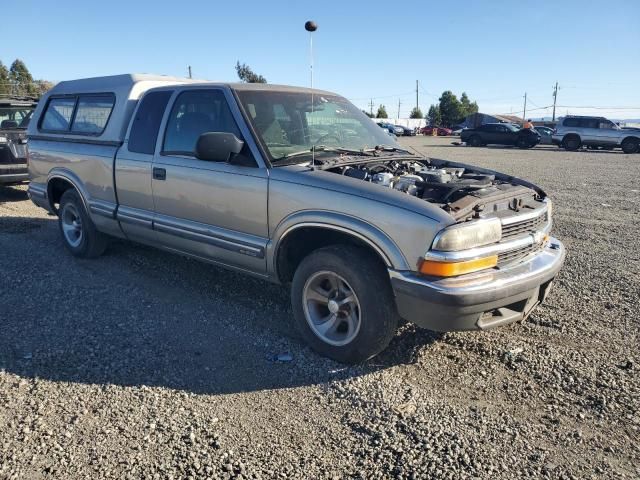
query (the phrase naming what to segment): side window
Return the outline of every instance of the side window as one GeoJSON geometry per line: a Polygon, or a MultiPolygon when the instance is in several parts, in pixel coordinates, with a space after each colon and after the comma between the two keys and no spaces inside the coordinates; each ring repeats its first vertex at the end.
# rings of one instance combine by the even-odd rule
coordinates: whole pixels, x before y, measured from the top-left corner
{"type": "Polygon", "coordinates": [[[241,138],[240,133],[222,91],[218,90],[189,90],[180,94],[173,105],[166,128],[162,153],[169,154],[194,155],[196,142],[201,134],[208,132],[230,132],[241,138]]]}
{"type": "Polygon", "coordinates": [[[615,129],[614,123],[608,120],[604,120],[599,123],[599,128],[602,129],[606,129],[608,130],[615,129]]]}
{"type": "Polygon", "coordinates": [[[581,119],[581,125],[584,129],[585,128],[597,129],[599,125],[599,121],[596,119],[588,118],[586,119],[581,119]]]}
{"type": "Polygon", "coordinates": [[[150,154],[154,153],[160,125],[165,109],[173,91],[159,91],[155,92],[151,92],[144,96],[134,118],[129,137],[128,150],[132,152],[150,154]]]}
{"type": "Polygon", "coordinates": [[[77,109],[72,126],[71,131],[75,133],[98,135],[103,132],[113,109],[115,98],[113,95],[93,95],[91,96],[79,96],[77,109]]]}
{"type": "Polygon", "coordinates": [[[63,98],[51,98],[47,106],[42,120],[40,126],[41,130],[58,131],[68,131],[70,123],[72,118],[76,100],[76,97],[67,97],[63,98]]]}
{"type": "Polygon", "coordinates": [[[578,127],[579,123],[577,118],[568,118],[564,120],[563,125],[566,127],[578,127]]]}

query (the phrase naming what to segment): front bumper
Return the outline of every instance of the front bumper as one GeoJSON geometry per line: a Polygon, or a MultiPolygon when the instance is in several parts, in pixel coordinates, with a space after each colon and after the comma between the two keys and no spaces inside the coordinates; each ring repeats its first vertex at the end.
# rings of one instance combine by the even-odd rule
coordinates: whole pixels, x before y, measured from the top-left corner
{"type": "Polygon", "coordinates": [[[409,272],[389,271],[399,313],[401,317],[424,328],[437,331],[474,330],[485,330],[508,324],[526,318],[536,306],[546,298],[553,280],[562,266],[565,258],[565,248],[557,239],[552,238],[546,247],[523,262],[503,268],[450,278],[430,279],[409,272]]]}
{"type": "Polygon", "coordinates": [[[27,164],[0,164],[0,184],[5,184],[18,183],[26,181],[29,179],[28,175],[27,164]]]}

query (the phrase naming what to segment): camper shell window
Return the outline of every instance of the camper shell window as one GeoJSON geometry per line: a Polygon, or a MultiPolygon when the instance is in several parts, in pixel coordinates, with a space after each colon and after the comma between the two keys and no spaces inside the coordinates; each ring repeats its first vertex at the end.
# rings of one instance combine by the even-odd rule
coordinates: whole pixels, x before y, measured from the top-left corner
{"type": "Polygon", "coordinates": [[[39,126],[40,130],[46,132],[96,136],[102,135],[111,115],[115,102],[115,95],[111,93],[102,93],[100,94],[88,94],[70,95],[50,98],[39,126]]]}

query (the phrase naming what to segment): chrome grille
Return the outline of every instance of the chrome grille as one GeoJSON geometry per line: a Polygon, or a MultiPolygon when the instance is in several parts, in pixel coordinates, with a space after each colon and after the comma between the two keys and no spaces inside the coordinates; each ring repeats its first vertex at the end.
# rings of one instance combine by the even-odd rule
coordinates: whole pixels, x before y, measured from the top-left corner
{"type": "Polygon", "coordinates": [[[508,239],[542,230],[548,222],[548,213],[544,211],[544,213],[536,217],[521,221],[508,224],[502,226],[502,239],[508,239]]]}
{"type": "Polygon", "coordinates": [[[498,265],[499,267],[519,260],[534,252],[539,250],[543,247],[538,244],[532,244],[526,246],[515,249],[509,250],[498,254],[498,265]]]}

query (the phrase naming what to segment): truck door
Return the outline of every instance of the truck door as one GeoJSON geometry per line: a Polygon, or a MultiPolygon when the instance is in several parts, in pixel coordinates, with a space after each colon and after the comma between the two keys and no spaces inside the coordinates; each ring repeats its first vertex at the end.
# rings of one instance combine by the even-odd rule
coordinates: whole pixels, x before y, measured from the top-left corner
{"type": "Polygon", "coordinates": [[[262,161],[232,96],[226,88],[188,88],[177,92],[165,120],[161,141],[153,160],[151,179],[155,211],[154,226],[159,242],[164,246],[225,265],[260,274],[266,274],[265,251],[268,239],[267,198],[268,192],[268,170],[262,161]],[[229,162],[215,162],[200,160],[195,157],[195,145],[200,135],[206,132],[230,132],[245,142],[243,150],[229,162]]]}
{"type": "Polygon", "coordinates": [[[153,227],[153,217],[154,213],[152,187],[152,164],[160,126],[167,105],[173,93],[173,89],[148,92],[141,100],[135,113],[128,133],[124,143],[118,151],[115,163],[115,185],[118,203],[117,218],[123,231],[130,239],[147,243],[155,243],[157,239],[153,227]]]}

